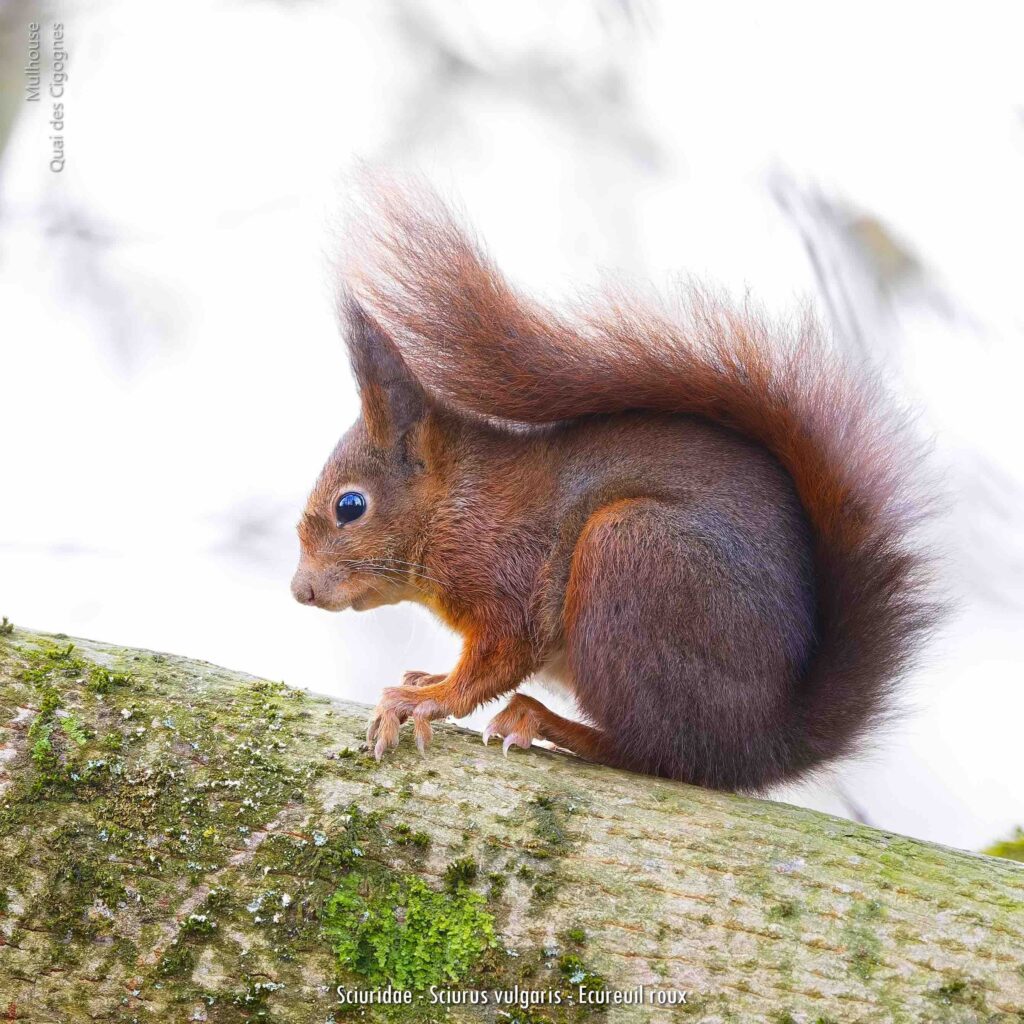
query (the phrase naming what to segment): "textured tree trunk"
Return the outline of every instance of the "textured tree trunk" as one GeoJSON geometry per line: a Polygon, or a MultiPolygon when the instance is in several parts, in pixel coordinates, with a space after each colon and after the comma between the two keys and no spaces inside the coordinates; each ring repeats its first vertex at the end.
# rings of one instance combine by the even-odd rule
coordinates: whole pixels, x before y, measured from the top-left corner
{"type": "Polygon", "coordinates": [[[726,795],[612,771],[539,749],[505,758],[467,731],[441,726],[424,760],[409,738],[379,767],[362,749],[367,710],[187,659],[16,630],[0,638],[0,1019],[46,1022],[113,1021],[547,1020],[801,1022],[1024,1021],[1024,866],[931,845],[786,805],[726,795]],[[339,1000],[337,985],[364,991],[364,1005],[339,1000]],[[411,998],[405,1006],[365,1002],[369,998],[411,998]]]}

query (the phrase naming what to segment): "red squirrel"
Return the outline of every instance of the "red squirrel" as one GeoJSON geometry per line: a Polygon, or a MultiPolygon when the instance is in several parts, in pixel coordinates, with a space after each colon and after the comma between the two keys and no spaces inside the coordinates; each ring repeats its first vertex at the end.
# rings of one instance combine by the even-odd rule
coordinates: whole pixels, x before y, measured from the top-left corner
{"type": "Polygon", "coordinates": [[[347,275],[338,306],[361,402],[361,415],[329,456],[298,526],[302,556],[291,587],[298,601],[334,611],[417,600],[463,637],[462,656],[449,674],[406,673],[402,686],[385,689],[369,723],[368,742],[379,760],[409,720],[422,753],[434,719],[464,716],[487,701],[514,694],[483,734],[523,748],[540,738],[591,761],[714,788],[751,791],[796,778],[848,752],[891,710],[894,690],[935,620],[927,559],[912,538],[922,507],[910,487],[911,447],[874,374],[850,372],[807,316],[790,332],[759,314],[694,292],[685,314],[673,317],[619,296],[606,297],[575,317],[544,308],[512,289],[488,256],[436,199],[393,189],[381,192],[361,263],[347,275]],[[552,675],[572,691],[584,721],[568,720],[515,689],[538,672],[552,675]]]}

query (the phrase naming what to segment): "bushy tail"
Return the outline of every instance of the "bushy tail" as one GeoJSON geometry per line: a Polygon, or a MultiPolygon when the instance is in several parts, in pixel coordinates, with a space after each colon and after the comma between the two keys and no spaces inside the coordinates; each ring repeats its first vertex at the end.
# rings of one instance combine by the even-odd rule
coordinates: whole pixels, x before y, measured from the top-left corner
{"type": "Polygon", "coordinates": [[[435,198],[385,187],[378,189],[349,284],[394,338],[411,369],[428,390],[454,406],[486,416],[536,423],[635,409],[698,415],[734,430],[770,449],[791,475],[814,532],[818,610],[816,649],[800,691],[800,715],[789,743],[792,773],[855,750],[857,740],[892,708],[892,692],[937,616],[930,596],[928,567],[911,539],[924,506],[909,484],[916,453],[898,416],[892,413],[874,373],[851,375],[825,343],[809,315],[790,331],[749,310],[732,308],[701,291],[692,291],[686,312],[677,319],[618,297],[604,297],[594,309],[571,318],[543,308],[517,293],[435,198]]]}

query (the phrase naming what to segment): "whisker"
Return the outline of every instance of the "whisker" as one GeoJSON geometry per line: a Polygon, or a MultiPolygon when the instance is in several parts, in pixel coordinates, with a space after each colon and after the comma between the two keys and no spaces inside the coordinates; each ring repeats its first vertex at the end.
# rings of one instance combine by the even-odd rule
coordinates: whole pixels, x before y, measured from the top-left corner
{"type": "Polygon", "coordinates": [[[428,567],[420,563],[391,558],[381,558],[374,559],[374,561],[385,561],[412,568],[417,570],[417,575],[443,586],[445,582],[427,572],[428,567]]]}
{"type": "Polygon", "coordinates": [[[417,574],[420,578],[431,581],[440,586],[446,585],[444,581],[426,572],[427,567],[421,563],[408,561],[380,556],[375,558],[367,559],[344,559],[338,560],[345,564],[359,568],[374,568],[398,574],[403,573],[401,569],[388,565],[377,564],[383,562],[393,562],[399,565],[412,567],[418,570],[417,574]]]}

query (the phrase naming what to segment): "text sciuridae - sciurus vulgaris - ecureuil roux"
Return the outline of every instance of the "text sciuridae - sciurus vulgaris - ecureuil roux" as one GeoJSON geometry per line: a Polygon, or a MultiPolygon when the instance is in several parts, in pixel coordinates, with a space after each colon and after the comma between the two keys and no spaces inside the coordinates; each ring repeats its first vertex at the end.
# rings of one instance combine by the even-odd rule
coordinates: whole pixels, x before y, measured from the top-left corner
{"type": "Polygon", "coordinates": [[[377,758],[396,744],[407,721],[421,750],[431,740],[431,720],[467,714],[487,701],[513,694],[484,733],[523,747],[540,737],[595,762],[718,788],[752,790],[794,779],[856,747],[891,707],[893,692],[935,618],[927,563],[911,536],[922,510],[909,485],[914,449],[871,373],[850,371],[807,318],[788,328],[695,291],[678,317],[612,294],[571,317],[544,308],[516,292],[436,198],[383,186],[337,302],[363,409],[327,461],[300,521],[301,560],[292,584],[297,600],[324,608],[361,610],[405,600],[421,602],[463,637],[462,655],[448,674],[408,672],[401,685],[384,690],[367,735],[377,758]],[[573,692],[584,722],[567,720],[515,689],[538,672],[554,677],[573,692]]]}

